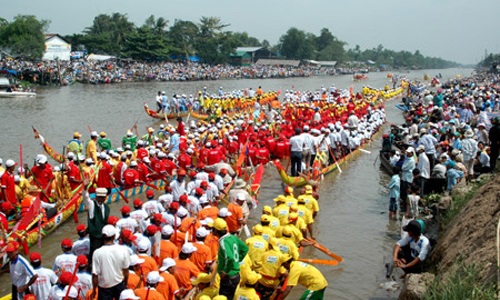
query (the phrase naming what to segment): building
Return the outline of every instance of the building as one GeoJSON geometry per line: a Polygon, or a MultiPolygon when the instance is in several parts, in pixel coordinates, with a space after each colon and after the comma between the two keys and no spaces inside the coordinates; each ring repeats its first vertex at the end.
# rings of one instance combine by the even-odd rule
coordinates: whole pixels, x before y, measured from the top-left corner
{"type": "Polygon", "coordinates": [[[69,61],[71,57],[71,44],[58,34],[45,34],[45,52],[42,58],[44,60],[56,60],[69,61]]]}
{"type": "Polygon", "coordinates": [[[270,51],[262,47],[238,47],[232,55],[231,53],[229,60],[230,64],[235,65],[244,66],[248,66],[254,63],[258,60],[264,58],[271,58],[276,56],[270,51]]]}

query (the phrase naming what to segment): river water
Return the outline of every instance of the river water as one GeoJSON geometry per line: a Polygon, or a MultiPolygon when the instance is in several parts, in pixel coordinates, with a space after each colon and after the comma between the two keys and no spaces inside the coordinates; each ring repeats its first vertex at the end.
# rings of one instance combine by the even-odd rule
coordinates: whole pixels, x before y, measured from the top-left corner
{"type": "MultiPolygon", "coordinates": [[[[120,143],[121,138],[136,121],[141,134],[150,126],[158,127],[161,121],[152,120],[141,108],[145,101],[154,108],[156,91],[166,91],[169,96],[173,94],[195,94],[205,86],[214,93],[221,85],[226,91],[261,86],[263,90],[284,90],[293,88],[301,90],[317,90],[323,86],[327,88],[333,83],[339,88],[354,87],[354,91],[359,91],[365,84],[378,89],[389,83],[385,73],[370,73],[368,80],[356,82],[348,75],[343,76],[256,80],[234,80],[199,82],[173,82],[127,83],[111,85],[79,85],[39,89],[37,98],[15,99],[0,99],[0,127],[1,133],[0,156],[5,160],[11,158],[19,162],[19,149],[22,144],[24,162],[31,166],[37,153],[41,153],[41,148],[33,136],[31,125],[35,126],[52,146],[60,152],[75,131],[82,133],[86,141],[89,136],[88,128],[98,131],[106,131],[114,144],[120,143]]],[[[320,187],[320,211],[315,223],[316,236],[318,241],[344,258],[344,263],[336,267],[317,265],[330,284],[324,299],[388,299],[397,297],[397,293],[384,291],[379,286],[386,281],[384,263],[384,257],[389,255],[398,233],[398,223],[388,220],[388,199],[386,185],[390,178],[380,169],[376,158],[381,145],[380,138],[366,148],[373,154],[364,153],[343,165],[341,174],[337,171],[326,176],[320,187]]],[[[42,249],[35,246],[30,250],[42,252],[43,265],[50,268],[54,259],[60,252],[60,241],[67,236],[76,239],[75,224],[71,219],[42,242],[42,249]]],[[[272,199],[282,191],[280,178],[274,167],[267,166],[263,177],[260,198],[260,205],[273,205],[272,199]]],[[[414,70],[405,75],[410,79],[422,79],[425,73],[431,76],[441,73],[444,80],[458,75],[467,76],[473,71],[469,69],[414,70]]],[[[394,105],[398,99],[386,104],[387,120],[394,123],[402,123],[401,113],[394,105]]],[[[10,287],[9,274],[0,274],[0,295],[8,294],[10,287]]],[[[322,254],[309,248],[302,253],[309,258],[328,258],[322,254]]],[[[112,205],[112,214],[119,215],[120,203],[112,205]]],[[[302,288],[296,287],[291,299],[297,299],[302,288]]],[[[86,223],[86,213],[80,213],[80,222],[86,223]]],[[[253,223],[259,216],[252,215],[253,223]]]]}

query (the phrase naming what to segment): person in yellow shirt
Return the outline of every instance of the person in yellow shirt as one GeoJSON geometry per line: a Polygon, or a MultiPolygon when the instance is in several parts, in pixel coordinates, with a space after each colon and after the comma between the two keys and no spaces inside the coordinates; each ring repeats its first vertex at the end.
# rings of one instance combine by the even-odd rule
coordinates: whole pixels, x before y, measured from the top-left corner
{"type": "Polygon", "coordinates": [[[198,300],[203,296],[205,295],[210,297],[210,299],[218,295],[218,288],[215,287],[210,285],[211,279],[211,275],[206,273],[199,273],[196,279],[192,281],[192,285],[196,287],[196,289],[200,292],[196,293],[195,292],[196,296],[195,299],[198,300]]]}
{"type": "Polygon", "coordinates": [[[273,229],[269,226],[270,222],[270,219],[268,215],[262,215],[260,221],[261,219],[262,233],[262,237],[268,242],[270,242],[274,239],[276,231],[273,229]]]}
{"type": "Polygon", "coordinates": [[[253,227],[253,237],[247,238],[245,242],[249,248],[248,255],[250,257],[252,264],[252,269],[257,269],[261,266],[259,264],[261,260],[262,254],[267,250],[269,246],[269,242],[264,239],[262,235],[263,231],[262,225],[258,224],[253,227]]]}
{"type": "Polygon", "coordinates": [[[297,220],[299,219],[298,214],[294,212],[290,214],[289,219],[289,224],[280,227],[280,228],[276,233],[276,237],[281,237],[283,236],[283,232],[285,228],[289,228],[291,232],[291,238],[294,243],[298,245],[306,246],[311,244],[311,243],[304,239],[303,235],[300,229],[296,227],[297,220]]]}
{"type": "Polygon", "coordinates": [[[282,295],[281,299],[285,299],[288,295],[293,287],[300,283],[302,285],[307,289],[302,295],[300,299],[319,300],[324,299],[324,295],[328,282],[319,270],[313,266],[306,263],[290,259],[284,263],[283,266],[289,272],[287,286],[282,295]]]}
{"type": "Polygon", "coordinates": [[[282,254],[279,250],[274,248],[275,247],[270,246],[268,250],[262,255],[261,262],[261,267],[258,271],[262,277],[258,282],[256,289],[263,299],[268,299],[273,293],[280,282],[280,277],[287,271],[282,266],[283,263],[287,261],[291,258],[289,255],[282,254]]]}
{"type": "Polygon", "coordinates": [[[26,196],[29,192],[31,186],[29,182],[24,176],[16,175],[14,177],[15,187],[16,197],[19,201],[25,198],[26,196]]]}
{"type": "Polygon", "coordinates": [[[86,149],[86,157],[88,158],[92,158],[94,162],[97,162],[97,144],[98,134],[96,131],[92,131],[90,135],[91,139],[88,141],[86,149]]]}
{"type": "Polygon", "coordinates": [[[314,198],[313,193],[313,189],[311,185],[306,185],[305,188],[305,192],[304,194],[299,196],[298,199],[303,198],[305,201],[306,206],[311,212],[313,216],[314,219],[319,211],[319,206],[318,201],[314,198]]]}
{"type": "Polygon", "coordinates": [[[273,209],[273,215],[279,219],[280,220],[280,224],[283,225],[287,224],[287,221],[289,213],[289,205],[288,207],[285,203],[286,199],[284,195],[277,195],[279,196],[273,199],[276,203],[275,207],[273,209]]]}
{"type": "MultiPolygon", "coordinates": [[[[305,237],[307,233],[307,225],[304,219],[299,216],[295,223],[294,221],[294,226],[298,228],[302,233],[305,237]]],[[[298,215],[299,211],[299,208],[297,204],[295,204],[290,207],[290,213],[289,218],[288,220],[290,220],[290,216],[293,212],[294,213],[298,215]]],[[[287,222],[290,223],[290,221],[289,221],[287,222]]]]}
{"type": "Polygon", "coordinates": [[[293,187],[287,186],[284,191],[286,200],[285,201],[286,205],[290,207],[291,206],[294,204],[297,204],[297,198],[295,198],[294,193],[293,187]]]}
{"type": "Polygon", "coordinates": [[[253,274],[247,278],[246,282],[236,290],[233,300],[260,300],[261,298],[257,293],[255,289],[256,286],[258,282],[262,277],[260,274],[255,273],[253,274]]]}
{"type": "Polygon", "coordinates": [[[274,216],[273,216],[271,207],[266,205],[266,206],[263,207],[262,212],[263,215],[267,215],[270,221],[269,226],[271,228],[276,231],[279,227],[280,226],[280,222],[278,218],[274,216]]]}
{"type": "Polygon", "coordinates": [[[313,229],[312,226],[314,222],[314,219],[310,210],[307,208],[306,203],[304,198],[300,198],[302,199],[298,200],[297,211],[299,218],[303,219],[307,227],[307,229],[311,238],[314,239],[313,229]]]}
{"type": "Polygon", "coordinates": [[[300,254],[297,245],[292,239],[292,232],[290,228],[291,227],[284,227],[281,238],[277,238],[276,243],[281,253],[290,255],[294,260],[298,260],[300,254]]]}

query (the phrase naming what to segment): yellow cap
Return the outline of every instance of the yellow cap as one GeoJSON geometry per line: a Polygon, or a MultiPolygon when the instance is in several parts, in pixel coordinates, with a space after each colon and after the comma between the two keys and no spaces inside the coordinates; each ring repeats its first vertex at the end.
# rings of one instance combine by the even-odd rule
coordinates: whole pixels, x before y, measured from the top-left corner
{"type": "Polygon", "coordinates": [[[270,222],[271,220],[269,216],[267,215],[262,215],[260,219],[261,222],[270,222]]]}
{"type": "Polygon", "coordinates": [[[253,233],[257,235],[259,235],[263,233],[263,228],[261,224],[259,224],[255,225],[252,229],[253,229],[253,233]]]}
{"type": "Polygon", "coordinates": [[[212,227],[219,231],[227,230],[227,224],[225,220],[221,218],[217,218],[214,222],[212,227]]]}
{"type": "Polygon", "coordinates": [[[262,212],[271,213],[272,215],[272,208],[270,206],[266,205],[265,207],[264,205],[262,212]]]}
{"type": "Polygon", "coordinates": [[[101,132],[100,133],[99,135],[102,137],[105,137],[107,134],[103,131],[101,132]]]}
{"type": "Polygon", "coordinates": [[[202,273],[204,272],[200,273],[199,273],[196,279],[192,280],[192,284],[195,285],[197,285],[201,283],[210,283],[211,279],[211,275],[206,273],[202,273]]]}
{"type": "Polygon", "coordinates": [[[74,132],[73,137],[76,138],[80,138],[81,136],[82,135],[78,132],[74,132]]]}

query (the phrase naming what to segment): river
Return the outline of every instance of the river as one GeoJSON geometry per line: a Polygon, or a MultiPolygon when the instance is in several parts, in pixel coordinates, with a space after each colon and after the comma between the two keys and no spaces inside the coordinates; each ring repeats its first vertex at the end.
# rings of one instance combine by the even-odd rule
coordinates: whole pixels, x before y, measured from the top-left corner
{"type": "MultiPolygon", "coordinates": [[[[75,131],[81,132],[87,141],[89,135],[88,128],[98,131],[106,131],[115,146],[125,133],[136,121],[141,134],[150,126],[158,126],[161,121],[156,122],[144,113],[142,106],[145,101],[154,108],[156,91],[166,91],[169,97],[173,94],[195,94],[205,86],[214,93],[221,85],[225,91],[262,86],[263,90],[284,90],[293,88],[301,90],[317,90],[323,86],[327,89],[333,82],[337,88],[354,87],[354,91],[360,91],[365,84],[380,89],[388,82],[387,73],[369,73],[369,80],[353,82],[350,75],[301,78],[254,80],[235,80],[196,82],[170,82],[126,83],[110,85],[79,85],[61,87],[39,88],[37,98],[15,99],[0,99],[0,124],[1,132],[0,157],[5,160],[11,158],[19,162],[19,149],[22,144],[24,162],[31,166],[37,153],[41,153],[41,148],[33,136],[31,125],[35,126],[52,146],[60,152],[75,131]]],[[[385,281],[384,257],[390,254],[398,231],[398,223],[388,220],[388,199],[386,185],[390,179],[375,162],[382,143],[378,139],[367,148],[372,154],[364,153],[343,165],[341,174],[337,171],[326,176],[320,187],[320,211],[315,223],[315,228],[317,240],[344,258],[344,263],[336,267],[317,265],[329,283],[324,299],[388,299],[397,297],[397,293],[384,291],[378,286],[385,281]]],[[[71,219],[42,242],[42,249],[35,246],[30,250],[42,252],[43,265],[50,268],[53,260],[60,252],[60,241],[67,236],[76,239],[75,224],[71,219]]],[[[263,177],[260,198],[260,205],[273,205],[272,199],[281,192],[280,178],[274,167],[267,166],[263,177]]],[[[412,71],[405,76],[410,79],[422,79],[425,73],[431,76],[441,73],[444,80],[458,75],[467,76],[471,74],[472,69],[448,69],[444,70],[424,70],[412,71]]],[[[398,99],[386,104],[387,120],[394,123],[402,123],[401,113],[394,105],[398,99]]],[[[0,274],[0,295],[8,294],[10,287],[9,274],[0,274]]],[[[322,253],[306,248],[304,256],[310,258],[326,258],[322,253]]],[[[112,204],[112,212],[117,216],[120,204],[112,204]]],[[[297,299],[302,287],[296,287],[292,299],[297,299]]],[[[80,222],[86,222],[86,213],[79,214],[80,222]]],[[[259,217],[252,215],[253,222],[259,217]]]]}

